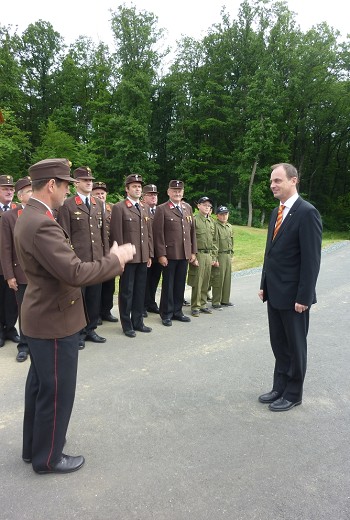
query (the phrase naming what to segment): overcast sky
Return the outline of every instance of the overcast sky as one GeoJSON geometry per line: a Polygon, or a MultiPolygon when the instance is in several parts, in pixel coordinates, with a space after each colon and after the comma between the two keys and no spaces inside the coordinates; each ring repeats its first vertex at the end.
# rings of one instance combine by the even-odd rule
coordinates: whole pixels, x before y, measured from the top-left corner
{"type": "MultiPolygon", "coordinates": [[[[20,33],[30,24],[40,19],[51,22],[55,30],[63,36],[66,43],[72,43],[80,35],[89,36],[95,41],[101,40],[109,44],[113,41],[109,21],[111,8],[114,12],[123,1],[99,0],[92,2],[85,0],[62,0],[58,2],[52,2],[48,0],[29,0],[25,2],[19,2],[15,0],[3,0],[0,12],[0,25],[17,25],[20,33]]],[[[159,20],[159,27],[167,29],[169,42],[172,46],[182,35],[192,36],[196,38],[203,36],[211,24],[221,21],[220,13],[222,6],[226,5],[227,10],[233,18],[237,13],[241,0],[174,0],[133,0],[137,10],[144,10],[155,13],[159,20]]],[[[350,8],[346,0],[332,0],[327,2],[320,0],[288,0],[288,5],[291,10],[297,13],[297,20],[303,30],[323,21],[339,30],[343,36],[350,32],[350,24],[349,20],[350,8]]],[[[130,7],[131,1],[125,0],[125,5],[130,7]]]]}

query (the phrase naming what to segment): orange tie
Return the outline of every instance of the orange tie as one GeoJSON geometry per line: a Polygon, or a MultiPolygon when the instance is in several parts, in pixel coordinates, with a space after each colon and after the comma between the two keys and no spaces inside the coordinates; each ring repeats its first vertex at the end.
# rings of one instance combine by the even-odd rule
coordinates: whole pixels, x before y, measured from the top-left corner
{"type": "Polygon", "coordinates": [[[273,240],[274,240],[281,226],[283,218],[283,211],[285,207],[284,205],[280,205],[278,211],[275,227],[273,237],[272,241],[273,240]]]}

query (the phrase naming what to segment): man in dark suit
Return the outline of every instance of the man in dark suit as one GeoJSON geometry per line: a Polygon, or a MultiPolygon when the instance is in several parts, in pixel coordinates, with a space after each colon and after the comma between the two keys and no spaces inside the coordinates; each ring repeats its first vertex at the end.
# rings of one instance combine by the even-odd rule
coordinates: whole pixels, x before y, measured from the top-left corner
{"type": "MultiPolygon", "coordinates": [[[[148,312],[159,314],[159,308],[155,298],[162,271],[162,267],[157,260],[157,258],[153,257],[151,266],[147,269],[147,278],[145,296],[145,314],[148,312]]],[[[149,216],[153,226],[154,218],[158,201],[158,193],[157,186],[153,184],[150,184],[143,187],[142,196],[142,201],[149,207],[149,216]]]]}
{"type": "Polygon", "coordinates": [[[130,338],[134,338],[137,332],[148,333],[153,330],[144,324],[143,318],[145,291],[147,275],[147,268],[151,265],[153,254],[153,242],[152,227],[149,215],[149,209],[140,202],[143,182],[142,175],[132,174],[126,177],[125,183],[126,199],[114,205],[112,209],[112,215],[110,225],[110,239],[120,244],[130,242],[136,246],[136,253],[133,259],[126,267],[120,279],[118,296],[120,319],[124,334],[130,338]]]}
{"type": "Polygon", "coordinates": [[[153,224],[155,253],[163,269],[163,276],[160,306],[160,312],[163,326],[172,326],[172,319],[182,322],[187,322],[191,321],[189,317],[184,315],[182,310],[187,272],[188,262],[192,263],[196,262],[197,244],[191,206],[183,201],[184,187],[183,181],[177,180],[171,180],[168,189],[169,200],[157,207],[153,224]]]}
{"type": "MultiPolygon", "coordinates": [[[[20,339],[17,330],[15,326],[18,318],[18,310],[14,292],[10,289],[6,280],[3,275],[1,257],[0,258],[0,347],[4,347],[6,338],[16,343],[18,343],[20,339]]],[[[0,175],[0,220],[4,213],[12,209],[16,208],[16,204],[12,202],[15,190],[12,176],[8,175],[0,175]]]]}
{"type": "Polygon", "coordinates": [[[80,469],[84,463],[84,457],[66,455],[62,453],[75,395],[78,356],[79,332],[86,324],[84,306],[80,287],[100,283],[105,280],[122,273],[125,263],[132,259],[134,248],[130,243],[120,247],[113,245],[109,254],[93,262],[82,262],[72,249],[68,235],[55,220],[52,211],[62,205],[69,191],[69,183],[75,182],[70,176],[70,163],[65,159],[49,159],[38,162],[28,169],[32,180],[33,194],[16,223],[14,234],[15,244],[20,262],[28,281],[21,309],[23,333],[27,336],[30,353],[31,363],[26,382],[22,457],[25,462],[31,463],[36,473],[68,473],[80,469]]]}
{"type": "Polygon", "coordinates": [[[20,340],[17,346],[17,353],[16,360],[21,363],[27,359],[29,351],[27,341],[22,332],[21,325],[21,317],[20,312],[24,294],[27,284],[27,280],[19,262],[14,243],[14,229],[18,218],[22,213],[25,206],[32,194],[31,180],[28,176],[18,180],[15,185],[15,191],[20,204],[15,208],[5,212],[1,219],[1,261],[4,278],[8,284],[9,288],[14,292],[18,309],[19,324],[20,340]]]}
{"type": "Polygon", "coordinates": [[[307,360],[307,338],[309,323],[309,313],[311,305],[316,302],[315,288],[320,266],[322,234],[322,222],[317,209],[299,196],[297,189],[299,179],[297,169],[290,164],[282,163],[272,166],[270,186],[275,198],[280,201],[280,206],[273,211],[269,226],[259,296],[263,301],[267,301],[271,347],[275,358],[275,365],[272,390],[258,398],[261,403],[269,403],[270,411],[287,411],[296,406],[301,404],[307,360]]]}
{"type": "MultiPolygon", "coordinates": [[[[73,175],[75,179],[76,195],[67,198],[62,207],[59,208],[57,219],[58,222],[68,234],[75,252],[80,259],[87,262],[101,259],[108,251],[109,246],[105,221],[103,215],[103,205],[101,200],[94,198],[91,194],[94,178],[89,167],[83,166],[74,170],[73,175]]],[[[86,340],[96,343],[104,343],[106,339],[97,334],[96,330],[99,318],[102,284],[95,284],[82,287],[85,302],[88,316],[88,323],[84,330],[81,331],[80,340],[80,349],[84,348],[86,340]]]]}

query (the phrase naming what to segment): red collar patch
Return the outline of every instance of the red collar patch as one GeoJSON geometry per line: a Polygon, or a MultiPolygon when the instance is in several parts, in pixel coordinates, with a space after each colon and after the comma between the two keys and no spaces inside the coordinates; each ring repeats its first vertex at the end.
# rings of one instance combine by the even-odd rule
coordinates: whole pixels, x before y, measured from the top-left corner
{"type": "Polygon", "coordinates": [[[96,201],[93,196],[90,196],[90,200],[92,204],[96,205],[96,201]]]}
{"type": "Polygon", "coordinates": [[[23,210],[24,209],[19,209],[17,213],[18,218],[21,214],[22,214],[23,210]]]}
{"type": "Polygon", "coordinates": [[[127,198],[125,201],[126,206],[129,208],[133,206],[133,205],[127,198]]]}
{"type": "Polygon", "coordinates": [[[168,204],[170,209],[174,209],[175,207],[172,202],[169,202],[168,204]]]}
{"type": "Polygon", "coordinates": [[[75,203],[78,205],[84,204],[83,203],[82,199],[78,196],[75,197],[75,203]]]}
{"type": "Polygon", "coordinates": [[[51,211],[47,210],[46,213],[46,214],[50,219],[55,220],[53,214],[52,215],[51,211]]]}

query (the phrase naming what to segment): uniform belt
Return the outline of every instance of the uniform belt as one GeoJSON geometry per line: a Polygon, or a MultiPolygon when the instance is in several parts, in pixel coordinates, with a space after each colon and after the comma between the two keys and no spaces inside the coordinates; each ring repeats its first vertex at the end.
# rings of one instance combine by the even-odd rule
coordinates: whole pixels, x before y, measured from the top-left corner
{"type": "Polygon", "coordinates": [[[212,250],[202,249],[198,249],[198,252],[207,253],[207,254],[212,252],[210,251],[212,250]]]}
{"type": "Polygon", "coordinates": [[[224,251],[219,251],[219,253],[225,253],[230,254],[234,251],[230,250],[226,250],[224,251]]]}

